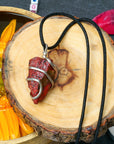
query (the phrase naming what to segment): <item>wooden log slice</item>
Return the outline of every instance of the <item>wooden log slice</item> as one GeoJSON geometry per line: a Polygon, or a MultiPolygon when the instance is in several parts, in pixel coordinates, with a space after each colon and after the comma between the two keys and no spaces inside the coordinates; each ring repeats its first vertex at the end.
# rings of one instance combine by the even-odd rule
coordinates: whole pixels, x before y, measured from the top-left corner
{"type": "MultiPolygon", "coordinates": [[[[75,135],[77,132],[81,113],[83,96],[84,96],[85,79],[86,65],[86,47],[85,38],[83,33],[79,26],[76,24],[70,28],[62,41],[56,49],[49,51],[48,55],[53,61],[59,69],[59,76],[54,88],[50,91],[44,100],[35,105],[31,99],[27,81],[29,60],[34,57],[38,56],[42,57],[43,51],[39,36],[39,25],[42,19],[40,18],[33,22],[28,23],[17,32],[7,47],[4,54],[3,65],[3,74],[4,82],[9,99],[17,114],[21,117],[28,123],[36,130],[38,134],[55,141],[66,142],[75,141],[75,135]]],[[[91,25],[87,23],[82,23],[86,29],[89,37],[90,47],[90,72],[88,93],[87,104],[81,137],[80,139],[86,141],[84,142],[89,142],[93,140],[99,113],[102,93],[103,79],[103,56],[102,45],[98,34],[95,28],[91,25]]],[[[99,136],[103,135],[106,131],[108,127],[114,125],[114,48],[108,35],[102,30],[105,39],[107,51],[107,81],[106,98],[102,122],[99,134],[99,136]]],[[[54,44],[58,39],[64,28],[72,21],[64,17],[56,17],[47,20],[44,25],[44,38],[46,43],[50,46],[54,44]]]]}

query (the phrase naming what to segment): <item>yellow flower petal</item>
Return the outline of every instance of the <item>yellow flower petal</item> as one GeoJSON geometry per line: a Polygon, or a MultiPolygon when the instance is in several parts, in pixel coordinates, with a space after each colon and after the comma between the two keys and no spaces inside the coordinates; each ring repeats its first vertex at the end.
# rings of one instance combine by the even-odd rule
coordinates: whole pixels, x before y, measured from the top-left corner
{"type": "Polygon", "coordinates": [[[28,124],[24,123],[19,117],[19,124],[21,129],[27,134],[29,134],[33,132],[34,131],[32,127],[31,128],[28,124]]]}
{"type": "Polygon", "coordinates": [[[5,49],[6,45],[6,42],[0,41],[0,49],[5,49]]]}
{"type": "Polygon", "coordinates": [[[0,59],[2,57],[4,50],[6,46],[6,43],[1,41],[0,42],[0,59]]]}
{"type": "Polygon", "coordinates": [[[4,110],[0,110],[0,126],[3,136],[3,140],[9,140],[9,132],[8,125],[5,114],[4,115],[4,110]]]}
{"type": "Polygon", "coordinates": [[[5,109],[5,113],[4,111],[7,120],[9,131],[10,139],[13,139],[21,137],[20,136],[19,125],[18,118],[14,111],[13,112],[13,108],[12,107],[5,109]]]}
{"type": "Polygon", "coordinates": [[[1,40],[0,38],[1,41],[6,43],[10,40],[11,40],[14,34],[16,26],[16,21],[14,18],[4,30],[1,35],[1,40]]]}

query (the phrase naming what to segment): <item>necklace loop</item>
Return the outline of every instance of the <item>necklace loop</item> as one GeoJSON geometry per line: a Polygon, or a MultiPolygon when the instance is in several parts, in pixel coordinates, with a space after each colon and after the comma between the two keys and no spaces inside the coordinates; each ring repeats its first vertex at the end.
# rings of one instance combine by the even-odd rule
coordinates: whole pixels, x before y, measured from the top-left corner
{"type": "Polygon", "coordinates": [[[85,86],[83,102],[81,116],[80,120],[79,125],[77,136],[75,144],[77,144],[79,143],[80,133],[81,135],[82,126],[84,118],[86,103],[88,87],[89,75],[89,52],[90,54],[89,46],[89,42],[86,30],[85,29],[81,23],[82,22],[87,22],[93,25],[96,29],[100,37],[102,43],[103,49],[103,81],[102,98],[100,108],[99,116],[97,126],[95,133],[94,142],[93,140],[92,144],[95,144],[98,134],[100,126],[102,119],[104,105],[105,101],[106,87],[106,78],[107,64],[106,57],[107,59],[106,47],[105,43],[104,38],[100,29],[95,22],[94,23],[91,19],[85,18],[77,19],[73,16],[69,14],[63,13],[52,13],[43,18],[40,24],[40,37],[41,43],[44,48],[44,55],[47,60],[50,60],[46,57],[47,53],[47,49],[52,49],[58,46],[59,44],[62,40],[65,34],[66,34],[70,27],[76,23],[79,25],[83,32],[85,37],[87,49],[87,53],[86,66],[86,71],[85,86]],[[43,33],[43,25],[46,19],[53,16],[58,16],[56,15],[65,16],[73,20],[65,29],[55,44],[47,48],[47,47],[44,40],[43,33]],[[46,52],[45,50],[46,48],[46,52]]]}
{"type": "Polygon", "coordinates": [[[45,45],[43,55],[44,58],[48,57],[47,56],[48,45],[46,43],[45,45]]]}
{"type": "MultiPolygon", "coordinates": [[[[83,25],[81,24],[80,19],[77,19],[73,16],[69,14],[63,13],[54,13],[50,14],[43,18],[40,24],[40,28],[39,31],[41,43],[44,48],[45,51],[46,45],[46,44],[44,40],[43,33],[43,25],[46,19],[48,19],[50,17],[59,15],[61,16],[65,16],[73,20],[70,24],[68,24],[66,28],[64,30],[55,44],[49,47],[48,48],[48,49],[52,49],[58,46],[59,44],[60,43],[67,32],[73,25],[77,23],[80,27],[84,34],[86,42],[87,52],[86,67],[86,74],[85,87],[84,94],[83,103],[81,116],[79,124],[78,135],[77,134],[76,144],[80,143],[79,142],[79,140],[82,128],[82,125],[84,118],[86,104],[87,94],[88,89],[89,73],[89,55],[90,51],[89,48],[90,50],[89,45],[89,41],[87,33],[83,25]]],[[[47,57],[45,58],[48,60],[50,60],[47,57]]]]}

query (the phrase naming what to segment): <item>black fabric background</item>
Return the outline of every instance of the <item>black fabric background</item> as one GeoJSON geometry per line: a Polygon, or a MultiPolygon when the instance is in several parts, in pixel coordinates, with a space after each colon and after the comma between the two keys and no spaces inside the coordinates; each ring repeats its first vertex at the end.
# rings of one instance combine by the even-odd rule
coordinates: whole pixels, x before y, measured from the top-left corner
{"type": "MultiPolygon", "coordinates": [[[[114,9],[114,0],[39,0],[39,7],[38,14],[42,16],[44,16],[48,14],[48,13],[62,11],[62,12],[66,12],[74,15],[78,17],[87,17],[92,18],[96,16],[97,15],[102,12],[110,9],[114,9]]],[[[3,6],[12,6],[29,10],[29,7],[31,0],[0,0],[0,5],[3,6]]]]}
{"type": "MultiPolygon", "coordinates": [[[[87,17],[92,19],[92,18],[101,13],[107,10],[114,9],[114,0],[39,0],[38,12],[37,13],[42,16],[44,16],[50,13],[55,12],[65,12],[74,15],[78,17],[87,17]]],[[[29,10],[31,0],[0,0],[0,6],[11,6],[21,8],[28,10],[29,10]]],[[[98,138],[97,144],[114,144],[114,140],[113,142],[107,133],[105,133],[107,134],[99,139],[98,138]]],[[[84,144],[82,141],[81,144],[83,143],[84,144]]],[[[113,37],[114,39],[114,36],[113,37]]]]}

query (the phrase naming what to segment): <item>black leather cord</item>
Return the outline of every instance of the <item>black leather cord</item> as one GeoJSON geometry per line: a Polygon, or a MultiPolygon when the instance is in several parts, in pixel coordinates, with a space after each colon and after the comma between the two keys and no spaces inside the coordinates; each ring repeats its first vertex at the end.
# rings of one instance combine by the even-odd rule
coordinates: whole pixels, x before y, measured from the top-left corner
{"type": "Polygon", "coordinates": [[[82,24],[80,23],[78,19],[74,18],[74,16],[64,13],[54,13],[50,14],[43,18],[42,22],[41,20],[40,29],[40,37],[42,45],[44,48],[45,51],[45,47],[46,45],[44,41],[43,34],[43,25],[46,19],[50,17],[60,15],[65,16],[72,19],[73,20],[65,29],[62,33],[58,40],[53,46],[49,47],[48,48],[48,49],[52,49],[56,47],[61,41],[66,33],[70,28],[70,27],[76,23],[78,23],[78,24],[82,30],[84,34],[86,42],[87,50],[86,66],[86,71],[85,86],[84,94],[83,103],[81,115],[80,121],[79,125],[78,132],[76,140],[76,143],[74,144],[78,144],[79,143],[80,133],[81,135],[82,126],[84,118],[86,104],[87,94],[88,87],[89,73],[89,56],[90,58],[89,53],[90,53],[89,42],[88,36],[86,31],[82,24]]]}
{"type": "MultiPolygon", "coordinates": [[[[43,18],[40,24],[40,29],[39,30],[41,43],[45,50],[46,44],[44,41],[43,30],[43,25],[47,18],[48,20],[49,17],[56,16],[64,16],[69,18],[75,21],[75,23],[79,23],[78,24],[81,28],[84,33],[85,36],[85,32],[87,36],[87,34],[85,28],[83,26],[79,21],[79,19],[77,19],[73,16],[72,15],[61,12],[62,13],[56,12],[58,13],[52,13],[48,15],[43,18]]],[[[72,26],[67,26],[67,29],[65,29],[57,41],[53,46],[48,47],[48,49],[52,49],[58,46],[61,41],[66,33],[70,28],[72,26]]]]}
{"type": "Polygon", "coordinates": [[[106,47],[105,43],[104,38],[100,29],[97,24],[90,19],[86,18],[81,18],[80,21],[83,22],[81,21],[86,22],[88,22],[92,24],[97,30],[99,34],[102,44],[103,48],[103,84],[102,93],[102,97],[100,109],[99,116],[97,124],[97,128],[96,128],[94,140],[93,140],[92,144],[95,144],[97,139],[101,123],[102,119],[103,112],[105,101],[106,87],[106,76],[107,64],[107,60],[106,47]]]}
{"type": "Polygon", "coordinates": [[[59,15],[61,16],[65,16],[72,19],[73,21],[66,27],[57,41],[53,46],[48,47],[48,49],[52,49],[58,46],[59,44],[62,40],[64,36],[70,28],[72,26],[76,23],[78,23],[78,24],[82,30],[84,34],[86,42],[87,50],[86,67],[86,73],[85,86],[83,102],[81,115],[78,131],[76,140],[75,144],[78,144],[79,143],[80,133],[81,135],[82,126],[84,118],[86,103],[88,87],[89,73],[89,59],[90,55],[89,52],[90,54],[89,45],[89,41],[86,30],[85,29],[81,23],[79,22],[88,22],[92,24],[97,30],[101,39],[102,44],[103,48],[103,63],[104,61],[103,70],[103,83],[102,98],[100,110],[99,117],[96,130],[95,132],[95,136],[94,140],[92,144],[95,144],[98,134],[102,118],[103,111],[104,107],[105,98],[106,84],[106,65],[107,67],[106,62],[106,48],[104,39],[102,33],[100,29],[97,25],[97,24],[92,21],[91,19],[85,18],[77,19],[73,16],[65,13],[54,13],[50,14],[43,18],[40,25],[40,35],[41,43],[45,51],[46,43],[44,42],[43,33],[43,25],[46,19],[48,19],[50,17],[59,15]]]}

